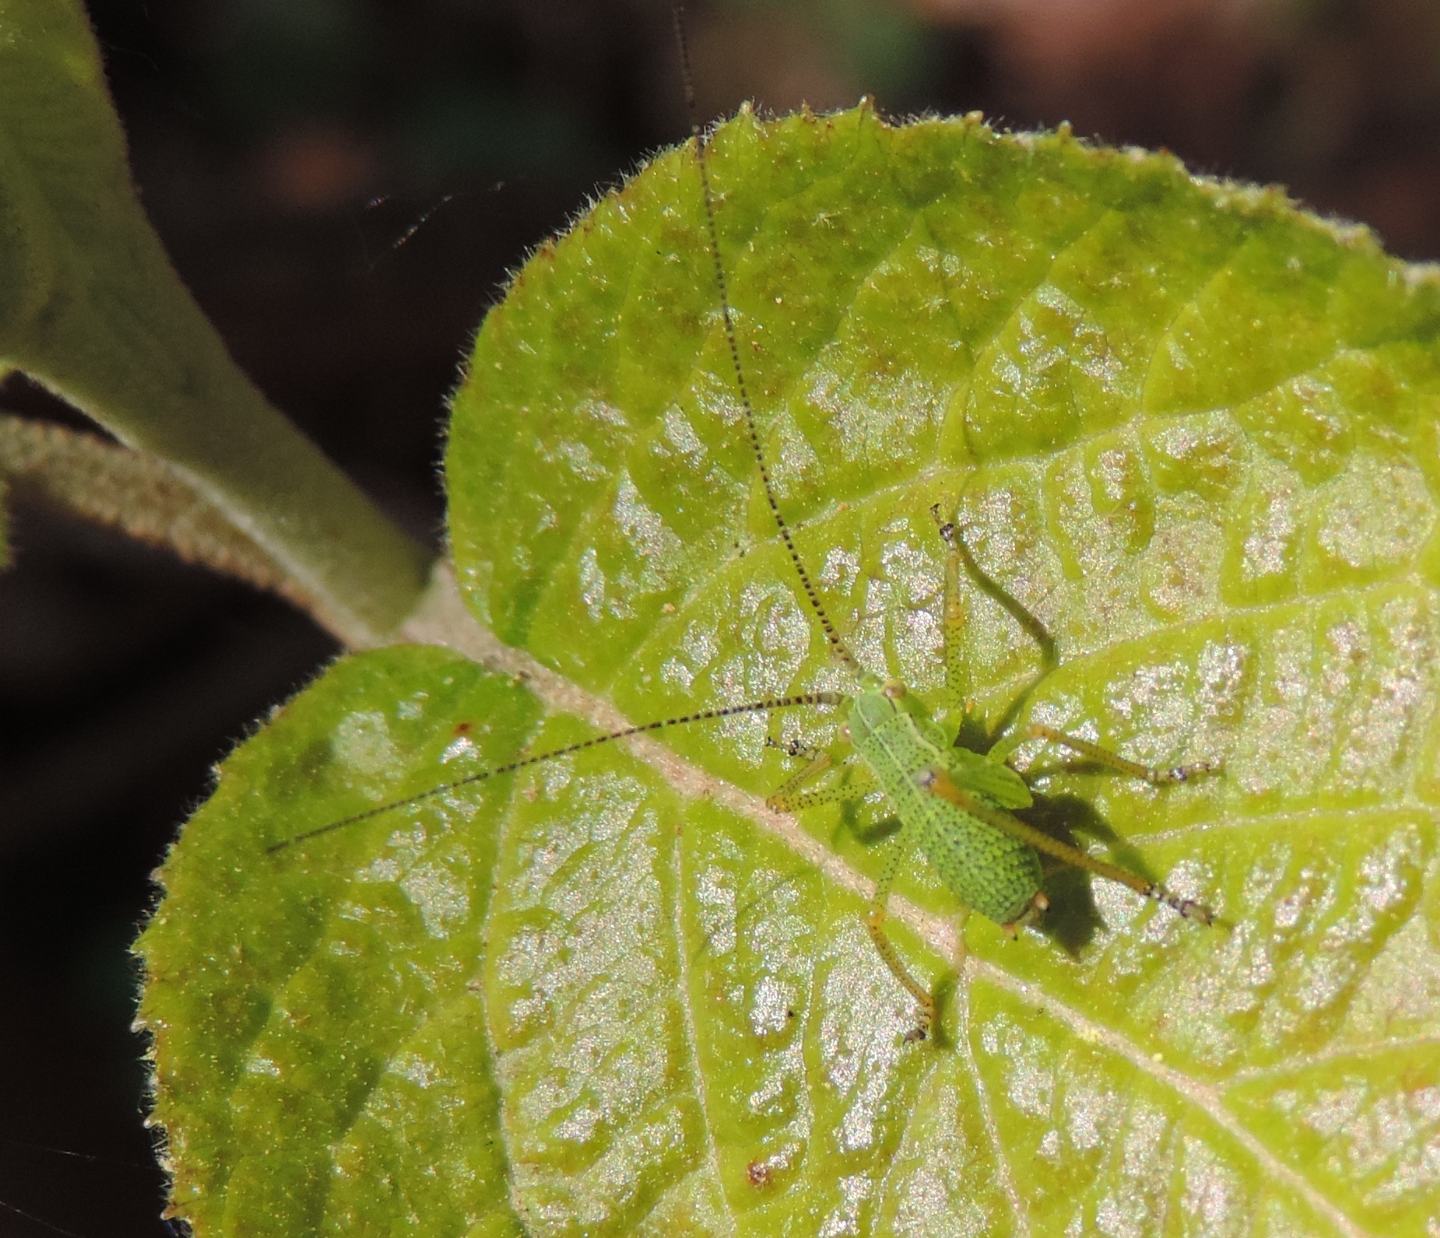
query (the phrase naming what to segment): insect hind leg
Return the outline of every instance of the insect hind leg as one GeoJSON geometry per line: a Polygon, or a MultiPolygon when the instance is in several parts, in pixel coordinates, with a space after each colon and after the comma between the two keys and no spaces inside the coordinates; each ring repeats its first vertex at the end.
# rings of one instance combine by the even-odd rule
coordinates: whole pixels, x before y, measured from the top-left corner
{"type": "Polygon", "coordinates": [[[1013,939],[1018,936],[1020,928],[1037,921],[1049,909],[1050,901],[1043,891],[1037,891],[1019,916],[999,927],[1013,939]]]}
{"type": "Polygon", "coordinates": [[[925,790],[951,803],[1002,832],[1025,842],[1042,854],[1100,877],[1123,885],[1145,898],[1162,904],[1183,918],[1207,925],[1222,923],[1208,906],[1196,900],[1178,895],[1163,884],[1116,864],[1103,860],[1058,839],[1012,814],[992,807],[956,783],[945,769],[932,768],[921,771],[916,782],[925,790]]]}

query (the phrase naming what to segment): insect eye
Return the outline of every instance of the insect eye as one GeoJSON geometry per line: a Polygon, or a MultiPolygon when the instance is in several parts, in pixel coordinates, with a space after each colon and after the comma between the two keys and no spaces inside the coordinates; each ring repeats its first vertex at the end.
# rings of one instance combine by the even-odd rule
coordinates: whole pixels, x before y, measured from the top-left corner
{"type": "Polygon", "coordinates": [[[888,681],[882,689],[882,693],[887,699],[896,700],[903,698],[906,694],[906,689],[904,684],[898,681],[888,681]]]}

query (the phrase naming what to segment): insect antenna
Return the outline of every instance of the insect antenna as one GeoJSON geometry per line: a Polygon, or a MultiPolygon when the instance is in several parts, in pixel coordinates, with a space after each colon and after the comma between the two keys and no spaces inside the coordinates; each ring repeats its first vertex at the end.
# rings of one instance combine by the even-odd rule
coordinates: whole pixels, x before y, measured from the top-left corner
{"type": "Polygon", "coordinates": [[[832,653],[845,665],[858,672],[860,667],[828,615],[793,540],[791,532],[781,512],[764,455],[737,342],[728,284],[720,251],[713,192],[709,172],[706,136],[698,115],[683,4],[677,3],[671,8],[687,108],[702,190],[708,242],[722,315],[723,328],[737,390],[744,416],[750,448],[759,472],[768,506],[806,597],[819,622],[832,653]]]}
{"type": "Polygon", "coordinates": [[[802,706],[843,705],[847,699],[843,694],[829,691],[816,691],[722,707],[717,707],[628,727],[513,760],[428,789],[417,794],[386,802],[326,823],[267,846],[265,850],[270,854],[401,808],[420,803],[474,784],[518,771],[543,762],[630,737],[671,727],[744,714],[766,712],[802,706]]]}

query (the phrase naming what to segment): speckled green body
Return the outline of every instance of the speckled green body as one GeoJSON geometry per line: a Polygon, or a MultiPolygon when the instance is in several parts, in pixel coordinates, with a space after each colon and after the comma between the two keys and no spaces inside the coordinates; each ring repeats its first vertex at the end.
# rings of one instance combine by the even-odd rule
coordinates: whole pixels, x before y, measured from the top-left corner
{"type": "Polygon", "coordinates": [[[946,769],[957,784],[990,806],[1002,810],[1028,807],[1032,799],[1021,777],[1002,763],[951,745],[943,731],[911,696],[873,689],[855,697],[848,720],[853,745],[883,791],[902,827],[895,843],[897,857],[909,845],[917,845],[935,867],[948,889],[967,907],[1002,925],[1015,921],[1030,905],[1041,884],[1040,862],[1034,849],[922,788],[917,778],[928,768],[946,769]]]}

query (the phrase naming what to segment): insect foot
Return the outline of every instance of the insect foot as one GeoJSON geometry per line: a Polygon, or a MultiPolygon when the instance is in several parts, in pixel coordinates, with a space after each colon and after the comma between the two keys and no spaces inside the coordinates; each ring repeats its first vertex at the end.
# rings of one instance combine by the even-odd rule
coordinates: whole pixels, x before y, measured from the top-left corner
{"type": "Polygon", "coordinates": [[[884,903],[876,901],[870,906],[865,919],[866,926],[882,959],[895,977],[914,998],[920,1008],[919,1018],[915,1027],[906,1033],[903,1039],[906,1044],[923,1041],[929,1037],[936,1021],[936,1003],[931,993],[916,981],[902,962],[883,929],[887,914],[884,903]]]}

